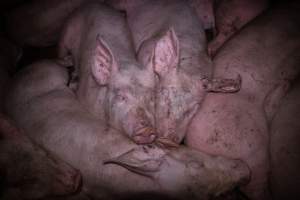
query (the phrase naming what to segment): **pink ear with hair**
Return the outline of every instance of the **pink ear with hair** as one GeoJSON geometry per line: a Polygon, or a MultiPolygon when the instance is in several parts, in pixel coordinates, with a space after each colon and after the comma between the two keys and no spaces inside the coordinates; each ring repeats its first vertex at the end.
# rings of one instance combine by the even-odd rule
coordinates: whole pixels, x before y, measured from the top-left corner
{"type": "Polygon", "coordinates": [[[173,28],[170,28],[157,42],[154,50],[153,63],[154,70],[158,75],[162,77],[172,70],[176,70],[179,63],[179,42],[177,37],[173,28]]]}
{"type": "Polygon", "coordinates": [[[111,76],[112,70],[114,63],[114,58],[112,53],[107,43],[98,35],[96,40],[97,44],[96,46],[94,62],[92,66],[92,73],[96,81],[99,85],[107,85],[109,82],[111,76]]]}

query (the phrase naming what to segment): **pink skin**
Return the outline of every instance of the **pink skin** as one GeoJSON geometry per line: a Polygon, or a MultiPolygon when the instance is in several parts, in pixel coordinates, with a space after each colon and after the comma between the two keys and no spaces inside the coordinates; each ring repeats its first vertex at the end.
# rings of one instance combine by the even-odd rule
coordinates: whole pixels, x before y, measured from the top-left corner
{"type": "Polygon", "coordinates": [[[250,183],[243,189],[251,199],[269,199],[268,186],[269,160],[269,131],[268,127],[273,116],[277,111],[281,100],[287,90],[289,82],[294,79],[299,72],[299,59],[297,60],[300,45],[300,40],[297,36],[300,32],[298,12],[299,6],[291,5],[287,4],[269,11],[244,29],[231,40],[224,47],[217,55],[215,59],[215,74],[227,77],[231,77],[238,73],[242,76],[243,83],[239,93],[227,95],[216,94],[207,96],[202,105],[201,112],[197,113],[190,126],[186,139],[186,144],[191,147],[216,155],[221,155],[244,160],[249,166],[252,173],[250,183]]]}
{"type": "Polygon", "coordinates": [[[216,3],[215,17],[216,31],[216,37],[209,43],[208,48],[208,52],[211,57],[213,57],[221,46],[229,39],[238,31],[268,8],[269,4],[269,0],[218,0],[216,3]]]}
{"type": "Polygon", "coordinates": [[[74,13],[68,21],[64,30],[59,46],[59,52],[63,64],[74,64],[75,70],[79,77],[78,88],[75,89],[80,102],[93,114],[113,127],[123,132],[137,143],[141,144],[153,142],[156,137],[154,126],[154,75],[152,69],[143,67],[137,62],[130,38],[131,38],[125,19],[120,13],[110,8],[100,4],[95,3],[87,5],[74,13]]]}
{"type": "Polygon", "coordinates": [[[225,81],[223,85],[218,81],[214,82],[211,78],[212,64],[206,53],[206,38],[201,24],[196,15],[185,1],[175,0],[144,0],[126,6],[127,20],[133,36],[134,43],[138,56],[138,60],[146,66],[151,65],[146,68],[153,68],[156,78],[156,89],[155,114],[157,134],[159,135],[158,141],[166,146],[176,146],[182,141],[189,123],[194,115],[198,110],[200,104],[208,91],[221,92],[233,92],[239,90],[233,82],[225,81]]]}
{"type": "MultiPolygon", "coordinates": [[[[299,122],[300,116],[300,83],[298,78],[296,83],[292,85],[292,88],[283,100],[280,107],[273,120],[271,124],[270,146],[271,162],[271,172],[270,179],[272,195],[275,200],[286,199],[300,199],[300,194],[298,186],[300,178],[299,174],[300,162],[300,153],[299,149],[300,141],[300,126],[299,122]]],[[[298,67],[300,63],[299,64],[299,60],[295,67],[298,67]]]]}
{"type": "Polygon", "coordinates": [[[52,195],[62,195],[71,194],[78,190],[81,182],[81,176],[78,170],[76,170],[38,145],[34,143],[28,138],[24,134],[20,129],[16,128],[14,124],[4,115],[0,114],[0,161],[1,165],[0,170],[1,177],[4,177],[2,188],[4,185],[4,199],[13,199],[13,197],[21,197],[25,199],[36,199],[52,195]]]}
{"type": "Polygon", "coordinates": [[[34,1],[27,2],[16,8],[6,14],[6,29],[14,41],[18,42],[19,45],[28,45],[38,47],[43,47],[57,44],[60,35],[64,24],[67,18],[74,10],[78,8],[84,3],[86,3],[93,0],[63,0],[65,1],[57,0],[32,0],[34,1]]]}
{"type": "Polygon", "coordinates": [[[93,199],[115,199],[120,196],[125,199],[142,194],[147,194],[170,197],[172,199],[208,199],[213,196],[232,189],[237,185],[247,182],[249,177],[249,169],[243,161],[229,159],[219,156],[213,156],[182,146],[168,150],[152,145],[137,145],[120,132],[100,121],[88,112],[78,101],[76,96],[67,86],[67,73],[66,69],[49,60],[39,62],[27,67],[17,75],[12,83],[6,103],[6,110],[16,121],[20,127],[24,128],[36,142],[43,145],[80,170],[84,179],[82,191],[93,199]],[[25,117],[22,113],[26,113],[25,117]]]}

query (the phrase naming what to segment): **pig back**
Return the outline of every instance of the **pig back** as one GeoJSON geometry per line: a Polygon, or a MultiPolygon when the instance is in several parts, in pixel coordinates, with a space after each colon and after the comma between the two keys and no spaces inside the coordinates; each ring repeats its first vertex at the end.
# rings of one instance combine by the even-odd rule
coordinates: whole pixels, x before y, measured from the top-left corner
{"type": "MultiPolygon", "coordinates": [[[[272,92],[277,88],[295,78],[299,71],[299,57],[297,56],[300,46],[300,40],[299,36],[300,30],[300,18],[298,11],[300,6],[298,2],[291,3],[287,3],[275,6],[263,15],[257,18],[247,26],[229,42],[222,49],[217,55],[214,61],[215,65],[214,74],[216,76],[222,75],[232,77],[239,73],[242,77],[242,87],[239,93],[246,96],[253,103],[261,105],[272,92]]],[[[269,99],[268,101],[274,101],[269,99]]]]}

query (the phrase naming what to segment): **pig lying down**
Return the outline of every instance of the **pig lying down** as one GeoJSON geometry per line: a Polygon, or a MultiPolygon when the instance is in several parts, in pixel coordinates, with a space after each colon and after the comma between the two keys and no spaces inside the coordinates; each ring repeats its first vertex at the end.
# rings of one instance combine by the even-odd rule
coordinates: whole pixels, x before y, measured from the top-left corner
{"type": "MultiPolygon", "coordinates": [[[[224,43],[228,40],[241,29],[264,11],[269,7],[269,0],[215,0],[215,14],[214,12],[215,19],[215,37],[208,45],[208,53],[211,57],[215,56],[216,52],[222,47],[224,43]]],[[[203,5],[205,5],[213,2],[213,0],[207,1],[203,1],[207,3],[203,5]]],[[[200,2],[199,8],[201,11],[201,6],[200,2]]],[[[202,1],[204,0],[197,0],[202,1]]]]}
{"type": "MultiPolygon", "coordinates": [[[[60,35],[64,24],[67,18],[73,11],[77,9],[85,3],[94,0],[30,0],[32,1],[23,0],[24,2],[19,6],[6,13],[5,18],[5,28],[11,38],[21,46],[26,45],[38,47],[44,47],[54,45],[56,45],[58,41],[60,35]]],[[[96,0],[100,2],[102,0],[96,0]]]]}
{"type": "MultiPolygon", "coordinates": [[[[300,147],[299,149],[300,141],[300,127],[299,123],[300,115],[300,83],[299,78],[292,85],[291,89],[287,95],[284,98],[277,113],[276,114],[271,124],[270,146],[271,162],[271,189],[273,196],[274,200],[289,199],[299,199],[300,197],[299,187],[300,183],[299,169],[300,167],[300,147]]],[[[297,67],[299,67],[300,61],[299,56],[298,59],[297,67]]],[[[299,55],[299,49],[295,53],[299,55]]]]}
{"type": "Polygon", "coordinates": [[[273,7],[242,30],[219,51],[214,60],[215,66],[215,76],[221,75],[227,78],[233,77],[237,73],[241,74],[243,82],[240,91],[237,93],[226,95],[216,94],[207,96],[202,105],[202,109],[196,115],[191,124],[185,141],[188,146],[216,155],[222,155],[243,160],[248,164],[251,170],[251,180],[248,185],[242,189],[252,199],[266,199],[270,198],[268,187],[269,165],[269,148],[270,132],[269,127],[271,121],[278,109],[280,102],[287,91],[290,82],[296,78],[300,71],[299,67],[300,29],[299,2],[279,4],[273,7]]]}
{"type": "Polygon", "coordinates": [[[12,121],[2,114],[0,114],[0,179],[1,187],[0,198],[4,200],[36,199],[39,199],[48,196],[56,196],[70,194],[74,193],[79,188],[81,181],[81,176],[78,170],[76,170],[58,158],[30,140],[20,129],[16,128],[12,121]]]}
{"type": "Polygon", "coordinates": [[[218,156],[212,156],[182,146],[176,149],[167,150],[153,145],[147,146],[139,146],[134,143],[123,134],[93,116],[80,104],[72,90],[67,87],[68,75],[66,69],[51,61],[41,61],[26,68],[17,75],[12,84],[6,103],[7,111],[20,127],[24,128],[37,143],[46,147],[80,170],[83,176],[83,192],[94,198],[107,199],[118,199],[147,193],[161,195],[177,199],[207,199],[211,196],[217,195],[247,181],[250,173],[247,166],[243,162],[218,156]],[[26,112],[26,117],[22,114],[26,112]]]}
{"type": "MultiPolygon", "coordinates": [[[[203,99],[208,92],[217,92],[230,93],[239,91],[240,82],[240,78],[232,79],[215,79],[211,77],[212,73],[212,64],[206,52],[206,40],[203,28],[201,23],[186,1],[174,0],[144,0],[140,1],[130,1],[120,2],[126,5],[119,5],[126,10],[128,24],[132,34],[135,50],[138,56],[138,60],[145,66],[149,66],[154,70],[156,84],[155,101],[155,124],[159,142],[166,146],[175,146],[182,142],[187,130],[189,123],[201,105],[203,99]]],[[[117,5],[118,1],[113,2],[117,5]]]]}
{"type": "Polygon", "coordinates": [[[113,127],[125,133],[137,143],[152,143],[156,137],[154,122],[154,74],[150,65],[147,69],[137,62],[132,44],[131,37],[124,16],[119,12],[99,3],[92,3],[82,7],[72,14],[68,20],[64,29],[59,45],[59,55],[64,65],[75,65],[75,73],[79,77],[78,86],[75,90],[79,101],[92,113],[98,118],[109,124],[113,127]]]}

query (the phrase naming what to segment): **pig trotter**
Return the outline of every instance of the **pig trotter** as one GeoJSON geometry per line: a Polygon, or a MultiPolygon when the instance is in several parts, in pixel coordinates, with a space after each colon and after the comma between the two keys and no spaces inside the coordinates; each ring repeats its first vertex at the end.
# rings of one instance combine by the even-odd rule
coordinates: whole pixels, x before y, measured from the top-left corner
{"type": "Polygon", "coordinates": [[[134,136],[131,138],[133,139],[135,143],[140,144],[149,144],[153,143],[156,138],[156,134],[154,129],[151,127],[144,127],[135,132],[134,136]]]}
{"type": "Polygon", "coordinates": [[[204,89],[208,92],[221,93],[234,93],[239,91],[241,87],[241,77],[242,76],[238,75],[237,79],[228,79],[218,78],[208,79],[206,78],[202,79],[204,89]]]}

